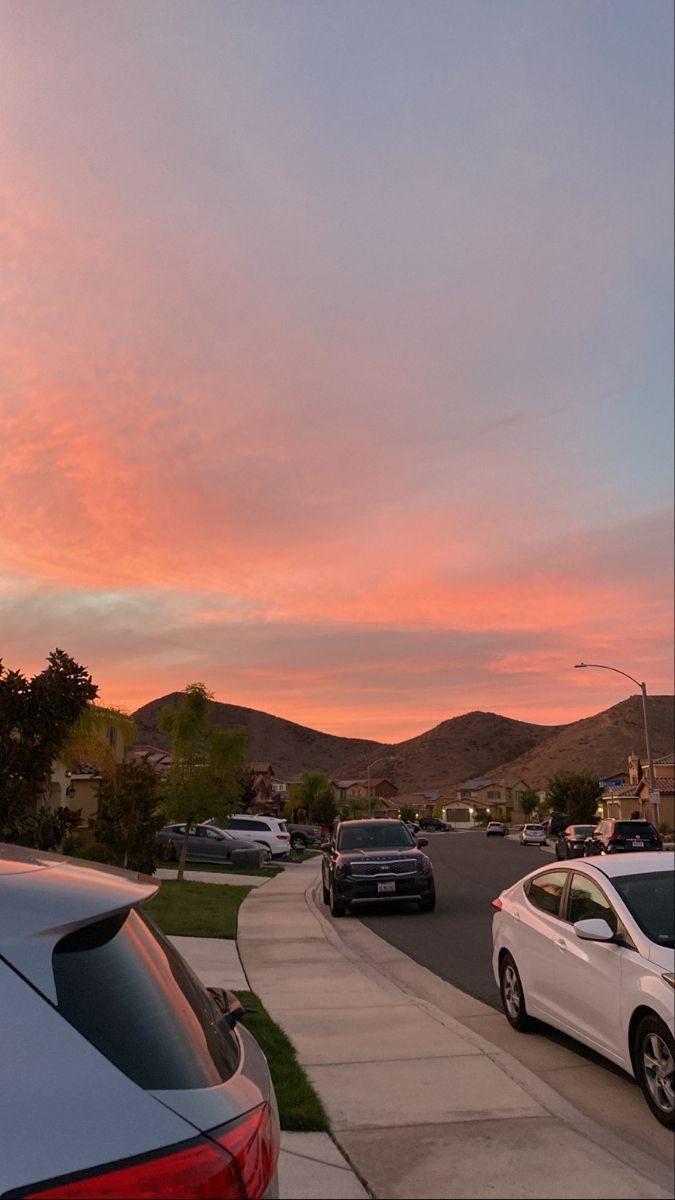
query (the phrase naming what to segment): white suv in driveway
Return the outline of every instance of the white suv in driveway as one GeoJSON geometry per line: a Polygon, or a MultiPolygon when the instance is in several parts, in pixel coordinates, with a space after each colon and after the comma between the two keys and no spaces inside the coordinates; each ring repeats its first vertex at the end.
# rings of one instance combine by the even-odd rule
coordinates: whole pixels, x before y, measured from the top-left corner
{"type": "Polygon", "coordinates": [[[530,844],[546,846],[547,838],[545,827],[541,824],[525,824],[522,830],[520,838],[520,844],[524,845],[530,844]]]}
{"type": "Polygon", "coordinates": [[[229,818],[226,824],[226,828],[236,835],[243,837],[269,849],[273,857],[280,857],[288,854],[290,846],[290,837],[286,822],[271,816],[256,816],[248,814],[238,814],[229,818]]]}

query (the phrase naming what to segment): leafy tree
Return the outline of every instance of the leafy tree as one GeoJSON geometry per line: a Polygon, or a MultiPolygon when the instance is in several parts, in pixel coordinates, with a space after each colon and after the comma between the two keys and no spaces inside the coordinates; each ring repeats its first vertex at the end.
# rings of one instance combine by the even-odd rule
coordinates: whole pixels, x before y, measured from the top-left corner
{"type": "Polygon", "coordinates": [[[527,788],[521,795],[520,806],[526,817],[532,817],[532,815],[538,812],[540,805],[540,798],[537,792],[531,788],[527,788]]]}
{"type": "Polygon", "coordinates": [[[257,793],[252,781],[251,773],[245,773],[241,776],[240,783],[239,808],[241,812],[247,812],[256,800],[257,793]]]}
{"type": "Polygon", "coordinates": [[[0,661],[0,836],[5,840],[15,841],[21,838],[29,811],[43,794],[53,761],[60,755],[74,726],[87,706],[95,699],[98,690],[85,668],[58,648],[49,654],[46,668],[29,681],[20,671],[6,671],[0,661]]]}
{"type": "Polygon", "coordinates": [[[160,717],[160,729],[171,737],[172,745],[172,763],[164,789],[164,804],[173,819],[185,823],[186,831],[182,845],[177,878],[182,881],[186,861],[190,826],[210,817],[222,820],[238,805],[241,786],[240,782],[248,756],[248,738],[244,728],[222,728],[211,723],[211,703],[213,696],[202,683],[196,682],[187,686],[178,705],[164,707],[160,717]]]}
{"type": "Polygon", "coordinates": [[[335,817],[337,809],[329,779],[324,773],[316,771],[304,771],[297,782],[291,784],[289,791],[289,799],[294,810],[303,809],[308,821],[314,821],[330,825],[335,817]]]}
{"type": "Polygon", "coordinates": [[[404,804],[400,809],[400,818],[405,821],[410,822],[415,822],[416,816],[416,810],[410,805],[404,804]]]}
{"type": "Polygon", "coordinates": [[[105,859],[115,865],[149,873],[154,870],[157,857],[156,834],[164,822],[160,807],[159,780],[152,766],[145,762],[130,762],[118,766],[114,775],[102,778],[98,791],[98,815],[94,826],[96,839],[108,852],[105,859]]]}
{"type": "Polygon", "coordinates": [[[77,852],[80,842],[75,832],[81,821],[82,809],[73,810],[65,806],[53,808],[43,804],[34,815],[28,813],[23,820],[21,832],[21,844],[45,851],[54,851],[65,854],[73,854],[77,852]]]}
{"type": "Polygon", "coordinates": [[[554,813],[567,814],[571,823],[589,823],[595,819],[598,805],[601,795],[601,789],[597,780],[587,773],[557,773],[548,784],[546,800],[554,813]]]}
{"type": "Polygon", "coordinates": [[[104,777],[114,778],[121,758],[116,752],[117,745],[124,751],[130,749],[135,739],[135,726],[132,718],[120,708],[92,704],[88,704],[70,731],[61,756],[67,767],[72,768],[82,762],[95,766],[104,777]],[[115,732],[115,746],[111,740],[111,730],[115,732]]]}

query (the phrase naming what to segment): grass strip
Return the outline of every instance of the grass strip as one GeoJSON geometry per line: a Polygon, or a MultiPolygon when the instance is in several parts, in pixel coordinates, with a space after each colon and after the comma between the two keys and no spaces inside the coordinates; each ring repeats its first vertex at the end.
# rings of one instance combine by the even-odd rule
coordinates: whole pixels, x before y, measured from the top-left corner
{"type": "MultiPolygon", "coordinates": [[[[272,878],[283,871],[283,867],[243,868],[233,867],[220,863],[215,863],[211,865],[203,863],[193,863],[187,862],[185,871],[194,871],[220,873],[228,875],[235,875],[258,876],[272,878]]],[[[159,864],[162,869],[178,871],[177,863],[168,862],[159,864]]]]}
{"type": "Polygon", "coordinates": [[[237,916],[239,907],[251,889],[245,886],[228,886],[190,881],[164,880],[161,885],[159,893],[144,905],[145,910],[166,935],[223,938],[234,938],[236,934],[237,916]]]}
{"type": "Polygon", "coordinates": [[[248,1010],[244,1024],[258,1042],[267,1058],[278,1102],[281,1128],[290,1131],[329,1131],[329,1124],[321,1101],[297,1059],[296,1053],[286,1034],[271,1018],[255,993],[237,989],[236,994],[242,1005],[248,1010]]]}

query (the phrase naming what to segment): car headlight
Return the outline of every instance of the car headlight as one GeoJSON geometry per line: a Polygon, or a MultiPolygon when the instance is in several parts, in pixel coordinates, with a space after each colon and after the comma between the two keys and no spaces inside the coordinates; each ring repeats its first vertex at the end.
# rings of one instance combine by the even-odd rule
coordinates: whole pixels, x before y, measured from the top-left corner
{"type": "Polygon", "coordinates": [[[335,876],[341,879],[351,873],[351,865],[349,862],[341,861],[335,865],[335,876]]]}
{"type": "Polygon", "coordinates": [[[675,990],[675,974],[669,973],[663,973],[662,978],[675,990]]]}
{"type": "Polygon", "coordinates": [[[418,871],[424,875],[430,875],[432,872],[432,865],[430,860],[427,856],[421,855],[418,864],[418,871]]]}

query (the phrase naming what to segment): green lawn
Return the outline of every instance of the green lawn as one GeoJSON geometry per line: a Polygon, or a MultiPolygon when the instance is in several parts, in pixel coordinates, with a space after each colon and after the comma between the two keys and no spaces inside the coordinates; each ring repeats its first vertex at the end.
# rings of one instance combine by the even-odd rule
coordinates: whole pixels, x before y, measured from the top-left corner
{"type": "Polygon", "coordinates": [[[236,934],[237,914],[240,905],[251,889],[244,886],[228,886],[188,881],[165,881],[161,883],[159,893],[144,905],[146,911],[165,934],[179,936],[234,938],[236,934]]]}
{"type": "MultiPolygon", "coordinates": [[[[215,863],[211,865],[203,863],[191,863],[187,862],[185,871],[203,871],[219,873],[230,875],[242,875],[259,876],[271,878],[283,871],[283,867],[275,866],[256,868],[243,868],[229,866],[221,863],[215,863]]],[[[162,869],[179,870],[176,862],[159,863],[162,869]]]]}
{"type": "Polygon", "coordinates": [[[298,1131],[329,1131],[329,1125],[321,1101],[297,1060],[294,1048],[282,1029],[271,1019],[257,996],[252,992],[237,990],[236,995],[244,1007],[253,1010],[246,1015],[244,1024],[257,1040],[267,1058],[277,1098],[282,1129],[298,1131]]]}

